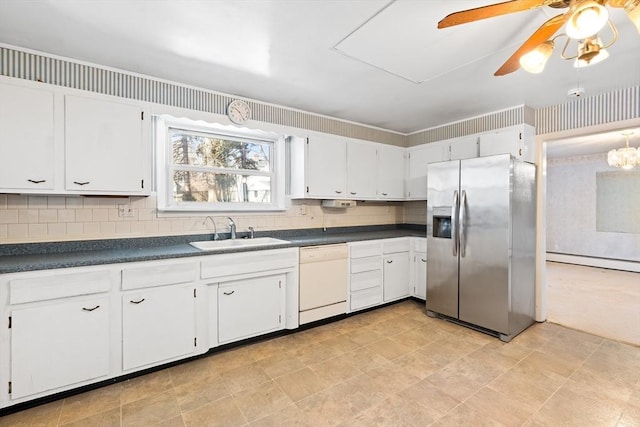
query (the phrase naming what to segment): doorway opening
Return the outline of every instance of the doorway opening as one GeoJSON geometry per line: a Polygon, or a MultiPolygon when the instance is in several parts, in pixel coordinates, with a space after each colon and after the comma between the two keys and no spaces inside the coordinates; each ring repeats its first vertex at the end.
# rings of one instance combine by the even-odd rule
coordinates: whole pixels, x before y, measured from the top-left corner
{"type": "Polygon", "coordinates": [[[538,261],[540,313],[543,319],[604,337],[640,345],[640,230],[634,230],[638,209],[633,209],[634,203],[640,203],[640,190],[628,182],[640,178],[640,169],[625,171],[607,166],[607,151],[624,146],[623,132],[632,131],[635,135],[631,140],[633,146],[640,145],[640,133],[639,120],[634,123],[625,123],[616,128],[581,130],[580,134],[566,135],[545,135],[538,140],[540,173],[538,221],[539,231],[538,261]],[[627,218],[632,225],[624,225],[627,218]]]}

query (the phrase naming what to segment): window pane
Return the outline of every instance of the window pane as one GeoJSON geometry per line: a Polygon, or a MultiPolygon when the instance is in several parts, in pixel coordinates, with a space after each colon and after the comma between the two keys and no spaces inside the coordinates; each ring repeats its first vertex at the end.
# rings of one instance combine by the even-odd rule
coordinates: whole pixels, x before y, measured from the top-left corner
{"type": "Polygon", "coordinates": [[[271,203],[271,178],[266,176],[254,176],[235,174],[223,174],[182,171],[175,171],[173,178],[173,193],[175,202],[225,202],[240,203],[244,202],[265,203],[271,203]]]}
{"type": "Polygon", "coordinates": [[[173,160],[174,164],[179,164],[234,169],[256,170],[270,172],[270,143],[257,141],[251,142],[238,141],[218,136],[207,136],[191,133],[175,131],[171,133],[173,160]]]}

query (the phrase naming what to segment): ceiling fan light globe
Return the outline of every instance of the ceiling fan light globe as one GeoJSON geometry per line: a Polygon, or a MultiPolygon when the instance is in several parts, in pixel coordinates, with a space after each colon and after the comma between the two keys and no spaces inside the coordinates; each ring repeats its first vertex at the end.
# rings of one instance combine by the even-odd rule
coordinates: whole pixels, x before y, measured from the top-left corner
{"type": "Polygon", "coordinates": [[[544,69],[545,66],[553,51],[554,45],[553,41],[547,41],[539,45],[534,49],[526,54],[521,56],[519,60],[520,66],[526,71],[530,73],[541,73],[544,69]]]}
{"type": "Polygon", "coordinates": [[[640,1],[636,1],[630,0],[625,7],[625,11],[628,17],[636,28],[639,34],[640,32],[640,1]]]}
{"type": "Polygon", "coordinates": [[[566,24],[566,33],[568,37],[579,40],[592,36],[600,31],[606,24],[609,17],[608,10],[601,4],[594,0],[589,0],[578,5],[566,24]]]}

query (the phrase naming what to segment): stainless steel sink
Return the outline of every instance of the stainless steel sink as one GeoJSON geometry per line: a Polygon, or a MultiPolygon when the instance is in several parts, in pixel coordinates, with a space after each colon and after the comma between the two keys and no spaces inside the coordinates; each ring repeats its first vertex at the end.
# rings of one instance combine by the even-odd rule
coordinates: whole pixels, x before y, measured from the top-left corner
{"type": "Polygon", "coordinates": [[[198,249],[205,251],[209,251],[222,250],[234,248],[246,248],[264,246],[288,244],[290,243],[289,241],[270,237],[258,237],[260,238],[248,239],[231,239],[214,241],[214,240],[190,242],[191,245],[198,249]]]}

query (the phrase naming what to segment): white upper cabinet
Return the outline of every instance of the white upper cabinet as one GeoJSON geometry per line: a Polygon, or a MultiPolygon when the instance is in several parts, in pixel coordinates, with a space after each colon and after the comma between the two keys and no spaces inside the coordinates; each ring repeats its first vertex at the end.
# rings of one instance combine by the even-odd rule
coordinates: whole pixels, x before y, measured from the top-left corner
{"type": "Polygon", "coordinates": [[[534,144],[535,130],[533,126],[525,124],[502,129],[480,135],[480,155],[485,156],[509,153],[518,159],[529,162],[534,162],[534,144]]]}
{"type": "Polygon", "coordinates": [[[332,137],[312,137],[307,140],[306,163],[306,197],[333,198],[346,198],[346,172],[347,168],[346,155],[346,143],[343,139],[332,137]]]}
{"type": "Polygon", "coordinates": [[[427,196],[427,164],[445,160],[445,153],[448,155],[448,148],[445,152],[445,145],[440,143],[431,143],[409,148],[407,156],[408,169],[407,174],[407,189],[406,198],[412,200],[426,200],[427,196]]]}
{"type": "Polygon", "coordinates": [[[405,149],[403,148],[382,144],[378,144],[378,189],[377,194],[379,199],[385,199],[402,200],[404,197],[404,177],[405,149]]]}
{"type": "Polygon", "coordinates": [[[449,154],[450,152],[449,160],[459,160],[478,157],[479,156],[478,139],[478,135],[471,135],[469,136],[460,137],[449,140],[449,154]]]}
{"type": "Polygon", "coordinates": [[[143,141],[143,111],[140,106],[91,98],[66,95],[65,100],[65,160],[66,164],[65,185],[67,190],[87,192],[93,191],[131,194],[148,193],[149,181],[145,182],[147,174],[144,165],[149,163],[151,153],[146,151],[143,141]]]}
{"type": "Polygon", "coordinates": [[[143,103],[63,87],[0,76],[0,193],[49,194],[132,195],[150,195],[151,148],[149,119],[143,118],[143,103]]]}
{"type": "Polygon", "coordinates": [[[377,154],[376,149],[376,144],[354,141],[348,141],[347,146],[347,198],[365,198],[370,199],[376,197],[377,154]]]}
{"type": "Polygon", "coordinates": [[[27,87],[0,83],[0,184],[3,189],[30,190],[52,190],[55,184],[54,131],[54,95],[51,91],[34,87],[27,87]]]}

